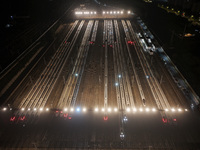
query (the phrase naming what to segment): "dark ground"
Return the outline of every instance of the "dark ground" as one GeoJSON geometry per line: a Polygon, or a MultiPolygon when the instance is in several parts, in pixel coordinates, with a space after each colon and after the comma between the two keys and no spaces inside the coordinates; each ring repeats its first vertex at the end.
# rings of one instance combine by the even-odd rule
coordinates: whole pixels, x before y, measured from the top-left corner
{"type": "Polygon", "coordinates": [[[0,140],[1,144],[0,148],[4,149],[9,148],[34,148],[36,147],[40,149],[45,148],[74,148],[85,149],[83,148],[93,149],[97,148],[104,149],[167,149],[187,150],[189,149],[198,150],[200,146],[200,140],[199,129],[200,121],[196,113],[190,112],[184,112],[176,115],[177,123],[169,123],[165,124],[164,125],[158,112],[151,114],[145,113],[147,112],[132,114],[134,113],[127,114],[128,122],[124,126],[124,131],[125,137],[122,141],[119,136],[120,132],[120,114],[110,114],[107,121],[103,121],[103,114],[99,114],[89,111],[83,114],[74,112],[71,119],[65,119],[61,116],[56,117],[54,112],[44,112],[40,117],[26,116],[26,120],[22,121],[9,122],[8,118],[12,116],[12,112],[0,112],[1,117],[0,140]]]}
{"type": "Polygon", "coordinates": [[[200,39],[200,34],[194,31],[200,27],[195,27],[190,24],[186,19],[181,17],[174,14],[168,13],[157,6],[157,4],[146,3],[141,0],[132,0],[134,1],[127,0],[123,1],[125,8],[129,3],[129,8],[132,8],[135,13],[143,20],[149,29],[155,36],[160,44],[164,49],[178,68],[183,75],[193,88],[199,96],[200,94],[200,82],[199,78],[200,74],[200,47],[199,43],[200,39]],[[178,35],[183,33],[185,29],[185,33],[195,33],[196,35],[195,37],[187,38],[182,38],[178,35]],[[174,32],[173,39],[172,37],[173,33],[174,32]]]}
{"type": "MultiPolygon", "coordinates": [[[[114,1],[109,1],[108,4],[112,5],[113,3],[116,7],[123,8],[133,10],[136,14],[138,16],[144,21],[148,28],[154,35],[158,41],[160,45],[161,45],[183,75],[198,95],[200,95],[200,82],[199,78],[200,74],[200,43],[199,45],[200,38],[200,34],[194,30],[199,30],[200,28],[199,26],[194,26],[184,18],[177,16],[174,14],[168,13],[164,10],[158,7],[156,3],[146,3],[142,0],[118,0],[118,2],[114,1]],[[187,38],[183,38],[179,35],[185,33],[190,33],[197,35],[194,37],[187,38]]],[[[107,1],[103,0],[101,1],[104,3],[107,1]]]]}
{"type": "Polygon", "coordinates": [[[61,16],[62,16],[67,9],[68,9],[71,4],[70,0],[42,0],[43,1],[37,0],[28,0],[30,1],[22,0],[10,0],[5,2],[0,6],[5,10],[1,13],[0,36],[0,71],[10,64],[14,59],[18,56],[28,47],[44,32],[61,16]],[[8,23],[10,26],[9,28],[5,28],[8,23]]]}
{"type": "MultiPolygon", "coordinates": [[[[54,111],[49,114],[44,114],[39,117],[26,116],[27,120],[16,123],[9,122],[9,118],[14,114],[11,112],[4,112],[0,111],[0,141],[2,149],[8,148],[44,148],[46,147],[51,148],[55,147],[82,148],[84,147],[93,149],[98,147],[103,148],[148,149],[154,148],[161,149],[199,149],[200,145],[199,126],[200,124],[199,115],[192,112],[184,113],[177,116],[177,124],[171,125],[164,125],[159,114],[151,115],[128,115],[129,120],[125,127],[125,133],[126,137],[122,142],[119,137],[120,127],[120,120],[118,115],[109,116],[109,119],[106,123],[103,119],[103,115],[97,115],[89,112],[84,115],[77,114],[70,120],[65,120],[59,117],[55,117],[54,111]]],[[[188,40],[184,39],[183,41],[175,36],[174,39],[173,45],[170,45],[171,31],[174,29],[177,34],[183,31],[185,23],[185,21],[180,18],[180,23],[176,22],[177,18],[176,16],[169,14],[157,7],[136,0],[131,2],[130,7],[133,7],[135,11],[146,23],[150,30],[152,30],[161,40],[161,45],[163,45],[166,51],[197,92],[200,84],[198,82],[199,71],[198,66],[199,62],[199,52],[197,51],[198,47],[193,44],[196,40],[188,40]],[[192,73],[192,77],[188,76],[188,73],[192,73]],[[191,53],[190,46],[194,47],[191,53]],[[174,47],[174,49],[170,49],[170,47],[174,47]]],[[[19,22],[23,24],[17,27],[25,27],[32,22],[38,22],[33,19],[28,19],[32,21],[19,22]]],[[[21,31],[25,28],[16,28],[20,30],[11,29],[14,36],[16,31],[21,31]]],[[[46,1],[41,5],[41,9],[45,6],[45,2],[50,3],[50,1],[46,1]]],[[[49,5],[49,9],[45,9],[46,13],[51,9],[49,5]]],[[[44,20],[42,16],[36,19],[44,20]]],[[[122,2],[127,5],[126,0],[122,2]]],[[[57,5],[50,5],[53,7],[57,5]]],[[[57,7],[59,7],[59,1],[57,7]]]]}

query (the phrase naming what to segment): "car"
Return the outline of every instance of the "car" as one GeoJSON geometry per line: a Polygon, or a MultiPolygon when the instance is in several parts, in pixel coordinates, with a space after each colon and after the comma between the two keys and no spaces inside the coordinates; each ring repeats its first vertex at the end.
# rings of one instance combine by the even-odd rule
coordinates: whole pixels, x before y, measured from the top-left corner
{"type": "Polygon", "coordinates": [[[178,82],[177,84],[180,89],[182,87],[180,83],[178,82]]]}
{"type": "Polygon", "coordinates": [[[183,88],[183,92],[187,95],[189,95],[189,91],[185,88],[183,88]]]}

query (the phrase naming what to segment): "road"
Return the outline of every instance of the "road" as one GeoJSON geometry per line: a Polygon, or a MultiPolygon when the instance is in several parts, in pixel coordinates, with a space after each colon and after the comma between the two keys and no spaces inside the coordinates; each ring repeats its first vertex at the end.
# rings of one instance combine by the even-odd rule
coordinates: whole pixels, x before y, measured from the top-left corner
{"type": "Polygon", "coordinates": [[[7,148],[11,147],[38,148],[54,148],[58,147],[79,148],[129,148],[133,147],[138,148],[180,148],[192,146],[197,149],[199,142],[199,136],[195,130],[199,131],[199,128],[195,129],[193,127],[199,126],[199,122],[192,124],[198,115],[195,110],[190,107],[191,102],[182,87],[176,82],[169,68],[169,64],[164,61],[157,45],[152,55],[144,45],[145,34],[142,38],[138,34],[144,32],[139,24],[137,19],[127,20],[129,19],[85,20],[74,20],[67,29],[66,33],[59,46],[55,47],[53,51],[38,62],[23,81],[9,97],[1,110],[2,120],[1,143],[5,143],[0,147],[7,148]],[[159,132],[165,135],[157,134],[159,132]],[[187,119],[192,120],[190,123],[187,119]]]}

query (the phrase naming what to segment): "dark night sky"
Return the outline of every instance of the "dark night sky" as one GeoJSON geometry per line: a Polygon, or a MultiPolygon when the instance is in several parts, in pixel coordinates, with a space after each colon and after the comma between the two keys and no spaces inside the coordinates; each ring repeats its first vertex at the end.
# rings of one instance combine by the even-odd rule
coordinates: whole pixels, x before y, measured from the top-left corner
{"type": "Polygon", "coordinates": [[[6,0],[1,7],[4,8],[2,13],[0,13],[4,16],[0,17],[4,19],[3,24],[8,24],[6,23],[10,20],[10,16],[29,16],[35,18],[42,17],[46,15],[47,15],[53,11],[55,11],[56,8],[61,7],[64,2],[66,2],[66,0],[55,0],[57,1],[49,0],[6,0]]]}
{"type": "Polygon", "coordinates": [[[2,7],[7,9],[2,10],[5,12],[2,13],[4,17],[4,19],[8,19],[10,15],[29,15],[31,10],[31,6],[30,8],[31,3],[30,1],[22,0],[7,0],[9,1],[5,1],[5,3],[3,3],[2,7]]]}
{"type": "MultiPolygon", "coordinates": [[[[57,19],[66,11],[67,5],[70,0],[7,0],[1,4],[0,5],[1,14],[0,35],[0,48],[1,56],[11,56],[11,62],[15,56],[13,54],[16,50],[12,48],[16,48],[10,44],[9,43],[13,42],[14,39],[15,41],[16,36],[23,32],[32,25],[39,24],[45,24],[48,26],[54,22],[57,19]],[[7,25],[11,26],[7,29],[6,27],[7,25]]],[[[2,62],[0,62],[1,67],[4,68],[7,64],[8,63],[2,62]]],[[[20,53],[21,51],[26,48],[20,48],[20,53]]],[[[39,32],[43,32],[45,31],[41,31],[39,32]]],[[[23,40],[20,41],[23,42],[23,40]]],[[[8,60],[7,58],[6,61],[8,60]]]]}

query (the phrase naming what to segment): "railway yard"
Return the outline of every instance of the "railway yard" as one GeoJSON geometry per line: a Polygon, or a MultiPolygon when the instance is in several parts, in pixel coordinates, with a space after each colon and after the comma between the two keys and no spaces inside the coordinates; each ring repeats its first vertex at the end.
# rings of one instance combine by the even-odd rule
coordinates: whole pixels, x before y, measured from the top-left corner
{"type": "Polygon", "coordinates": [[[162,112],[163,111],[174,109],[174,111],[185,111],[188,107],[189,102],[184,94],[174,80],[164,62],[156,52],[152,55],[144,48],[137,33],[141,30],[135,23],[128,20],[76,20],[71,26],[67,34],[60,45],[50,59],[38,63],[31,73],[32,78],[31,83],[29,77],[23,81],[15,92],[11,95],[7,101],[13,108],[19,109],[19,111],[25,113],[34,112],[34,110],[56,109],[60,110],[76,108],[79,107],[95,111],[95,108],[101,109],[105,109],[105,112],[110,111],[115,108],[118,110],[129,111],[137,111],[148,108],[162,112]]]}
{"type": "MultiPolygon", "coordinates": [[[[198,101],[194,92],[167,55],[150,32],[144,27],[145,25],[138,16],[133,19],[114,19],[77,19],[68,24],[63,33],[62,41],[37,59],[34,65],[14,89],[6,98],[4,103],[1,108],[2,119],[7,123],[2,124],[1,138],[2,148],[14,148],[41,149],[47,147],[52,148],[112,148],[142,149],[176,148],[181,149],[184,147],[188,148],[193,144],[194,148],[198,148],[200,136],[195,132],[185,131],[186,126],[180,124],[189,124],[185,116],[189,117],[195,110],[198,101]],[[185,133],[173,135],[169,133],[176,131],[185,133]],[[158,135],[158,131],[166,136],[158,135]],[[196,135],[191,138],[191,134],[196,135]],[[177,143],[173,141],[179,139],[177,143]],[[153,133],[152,129],[157,131],[153,133]]],[[[196,125],[192,124],[191,127],[196,129],[196,125]]]]}

